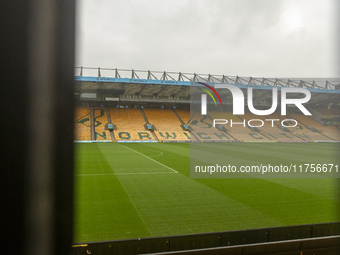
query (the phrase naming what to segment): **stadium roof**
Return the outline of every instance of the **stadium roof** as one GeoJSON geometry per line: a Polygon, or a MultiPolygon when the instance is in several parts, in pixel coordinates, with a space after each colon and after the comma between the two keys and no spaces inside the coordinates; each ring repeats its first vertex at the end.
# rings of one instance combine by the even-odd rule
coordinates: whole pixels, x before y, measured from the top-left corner
{"type": "Polygon", "coordinates": [[[195,82],[200,81],[210,83],[224,83],[237,85],[252,86],[287,87],[297,87],[310,89],[329,90],[340,90],[340,78],[320,79],[315,79],[307,78],[303,79],[293,78],[271,78],[247,77],[223,75],[203,74],[159,71],[124,69],[118,69],[82,67],[76,67],[76,80],[82,81],[105,82],[118,82],[135,83],[148,84],[181,85],[188,86],[193,81],[195,82]]]}
{"type": "MultiPolygon", "coordinates": [[[[97,68],[90,68],[80,67],[75,69],[78,74],[75,78],[76,82],[76,92],[89,93],[94,92],[104,94],[101,98],[110,97],[119,98],[119,101],[145,101],[150,102],[171,101],[183,103],[188,103],[190,95],[190,86],[193,82],[222,83],[234,84],[244,90],[250,87],[263,91],[257,95],[254,93],[254,100],[268,102],[264,104],[270,104],[272,95],[271,89],[276,86],[279,90],[283,87],[305,88],[311,91],[313,94],[310,104],[327,103],[339,104],[340,88],[340,79],[304,79],[255,78],[253,77],[246,77],[219,75],[189,73],[173,72],[167,72],[119,69],[97,68]]],[[[230,92],[226,91],[221,94],[229,103],[231,99],[230,92]]],[[[299,93],[291,97],[300,97],[299,93]]]]}

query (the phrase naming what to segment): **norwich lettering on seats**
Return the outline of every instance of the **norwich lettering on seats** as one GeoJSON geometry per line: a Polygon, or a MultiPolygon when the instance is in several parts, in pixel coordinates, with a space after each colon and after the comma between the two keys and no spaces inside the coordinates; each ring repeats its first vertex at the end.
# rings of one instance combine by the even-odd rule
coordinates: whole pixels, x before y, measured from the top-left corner
{"type": "Polygon", "coordinates": [[[101,134],[97,132],[95,132],[95,138],[97,141],[100,136],[103,140],[106,140],[107,139],[106,134],[106,132],[102,132],[102,134],[101,134]]]}
{"type": "Polygon", "coordinates": [[[138,132],[139,137],[141,140],[146,139],[151,139],[149,140],[153,139],[150,137],[150,133],[144,132],[138,132]]]}

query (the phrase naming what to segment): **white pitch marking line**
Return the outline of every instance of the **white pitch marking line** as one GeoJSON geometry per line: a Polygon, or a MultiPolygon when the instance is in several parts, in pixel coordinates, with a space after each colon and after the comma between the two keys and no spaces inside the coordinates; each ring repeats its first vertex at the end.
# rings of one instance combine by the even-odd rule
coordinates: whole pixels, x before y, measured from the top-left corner
{"type": "Polygon", "coordinates": [[[148,156],[152,158],[157,157],[163,155],[163,152],[160,152],[160,154],[153,156],[148,156]]]}
{"type": "Polygon", "coordinates": [[[159,164],[163,166],[176,173],[177,173],[179,172],[175,170],[155,160],[139,152],[128,147],[124,145],[121,145],[124,147],[137,153],[151,160],[151,161],[155,161],[154,162],[159,164]]]}
{"type": "Polygon", "coordinates": [[[141,175],[146,174],[144,175],[151,174],[172,174],[175,172],[149,172],[151,173],[145,172],[141,172],[143,173],[112,173],[96,174],[77,174],[74,176],[99,176],[116,175],[138,175],[143,174],[141,175]]]}

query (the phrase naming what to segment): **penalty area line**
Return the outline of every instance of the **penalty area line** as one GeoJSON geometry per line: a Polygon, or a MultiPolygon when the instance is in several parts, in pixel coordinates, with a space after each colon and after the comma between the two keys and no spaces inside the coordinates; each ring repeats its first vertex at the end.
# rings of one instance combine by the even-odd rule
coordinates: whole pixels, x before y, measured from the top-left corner
{"type": "Polygon", "coordinates": [[[175,173],[177,173],[179,172],[175,170],[155,160],[139,152],[124,145],[121,145],[124,147],[130,150],[135,152],[135,153],[139,154],[144,157],[147,158],[152,161],[160,165],[162,165],[162,166],[167,168],[175,173]]]}

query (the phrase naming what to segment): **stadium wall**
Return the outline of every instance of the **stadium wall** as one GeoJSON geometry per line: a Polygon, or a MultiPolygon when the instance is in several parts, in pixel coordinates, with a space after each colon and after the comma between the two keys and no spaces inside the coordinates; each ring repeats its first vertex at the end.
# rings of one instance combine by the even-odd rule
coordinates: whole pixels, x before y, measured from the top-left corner
{"type": "Polygon", "coordinates": [[[77,244],[73,245],[72,255],[99,254],[201,254],[278,254],[276,255],[289,254],[340,254],[340,221],[333,223],[328,223],[270,228],[245,230],[189,235],[148,238],[125,240],[120,240],[107,242],[85,243],[77,244]]]}

